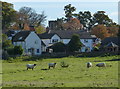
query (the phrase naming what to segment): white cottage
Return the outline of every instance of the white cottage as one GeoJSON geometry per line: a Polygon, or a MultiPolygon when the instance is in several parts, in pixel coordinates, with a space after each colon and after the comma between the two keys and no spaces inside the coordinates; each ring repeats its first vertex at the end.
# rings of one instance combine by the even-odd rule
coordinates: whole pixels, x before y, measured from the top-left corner
{"type": "Polygon", "coordinates": [[[18,32],[13,38],[12,41],[14,46],[18,46],[21,45],[24,50],[25,55],[26,54],[39,55],[41,54],[42,46],[41,48],[41,43],[42,43],[40,38],[38,36],[34,31],[22,31],[18,32]]]}
{"type": "Polygon", "coordinates": [[[68,44],[74,34],[78,34],[80,37],[80,41],[82,42],[83,46],[80,51],[83,52],[91,52],[93,50],[93,46],[97,41],[97,39],[95,35],[92,35],[88,32],[84,30],[49,30],[51,31],[41,34],[39,34],[39,36],[44,43],[46,44],[46,48],[52,45],[57,42],[63,42],[64,44],[68,44]]]}

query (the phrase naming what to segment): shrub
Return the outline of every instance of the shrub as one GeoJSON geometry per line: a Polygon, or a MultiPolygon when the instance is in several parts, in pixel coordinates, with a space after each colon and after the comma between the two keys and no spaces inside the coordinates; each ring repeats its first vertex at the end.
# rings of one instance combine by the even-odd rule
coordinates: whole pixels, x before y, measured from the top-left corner
{"type": "Polygon", "coordinates": [[[57,42],[59,43],[55,43],[52,47],[53,51],[56,52],[65,52],[66,48],[65,44],[61,42],[57,42]]]}
{"type": "Polygon", "coordinates": [[[15,46],[14,49],[14,54],[17,55],[22,55],[23,51],[23,48],[20,46],[15,46]]]}
{"type": "Polygon", "coordinates": [[[79,51],[81,49],[82,45],[82,43],[80,41],[79,35],[75,34],[74,34],[71,39],[67,46],[68,46],[68,51],[71,52],[79,51]]]}
{"type": "Polygon", "coordinates": [[[14,48],[9,48],[8,50],[7,48],[7,53],[10,55],[14,55],[14,48]]]}

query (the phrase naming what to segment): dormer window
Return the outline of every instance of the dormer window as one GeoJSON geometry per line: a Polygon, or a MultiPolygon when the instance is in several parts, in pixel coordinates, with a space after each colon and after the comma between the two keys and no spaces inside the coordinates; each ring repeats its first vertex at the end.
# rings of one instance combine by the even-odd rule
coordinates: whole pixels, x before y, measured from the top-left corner
{"type": "Polygon", "coordinates": [[[20,40],[24,37],[20,37],[19,40],[20,40]]]}
{"type": "Polygon", "coordinates": [[[88,43],[88,39],[84,39],[84,42],[87,43],[88,43]]]}
{"type": "Polygon", "coordinates": [[[58,42],[58,39],[54,39],[53,38],[52,43],[54,43],[58,42]]]}

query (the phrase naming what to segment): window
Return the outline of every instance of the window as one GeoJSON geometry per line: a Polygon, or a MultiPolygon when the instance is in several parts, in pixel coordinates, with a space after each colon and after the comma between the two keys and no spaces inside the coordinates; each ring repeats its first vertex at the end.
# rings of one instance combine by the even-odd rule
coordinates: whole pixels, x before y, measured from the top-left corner
{"type": "Polygon", "coordinates": [[[84,39],[84,42],[87,43],[88,41],[88,39],[84,39]]]}
{"type": "Polygon", "coordinates": [[[39,49],[37,49],[37,53],[39,53],[39,49]]]}
{"type": "Polygon", "coordinates": [[[93,42],[96,42],[96,39],[93,39],[93,42]]]}
{"type": "Polygon", "coordinates": [[[19,40],[22,40],[23,37],[20,37],[19,40]]]}
{"type": "Polygon", "coordinates": [[[52,43],[54,43],[58,42],[58,39],[54,39],[53,38],[52,43]]]}
{"type": "Polygon", "coordinates": [[[37,41],[36,39],[35,44],[38,44],[38,40],[37,41]]]}

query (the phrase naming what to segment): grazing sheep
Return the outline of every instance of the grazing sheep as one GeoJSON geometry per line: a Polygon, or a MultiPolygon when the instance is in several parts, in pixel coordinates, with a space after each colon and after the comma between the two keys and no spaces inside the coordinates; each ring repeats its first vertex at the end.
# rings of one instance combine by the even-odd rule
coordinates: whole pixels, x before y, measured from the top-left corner
{"type": "Polygon", "coordinates": [[[92,67],[92,63],[90,62],[87,63],[87,68],[92,67]]]}
{"type": "Polygon", "coordinates": [[[30,69],[34,70],[32,69],[37,65],[35,64],[27,64],[26,67],[27,65],[27,70],[30,69]]]}
{"type": "Polygon", "coordinates": [[[49,63],[48,65],[50,70],[50,66],[51,67],[55,68],[56,63],[49,63]]]}
{"type": "Polygon", "coordinates": [[[96,65],[96,66],[101,67],[106,67],[106,64],[104,63],[99,63],[97,64],[96,65]]]}

